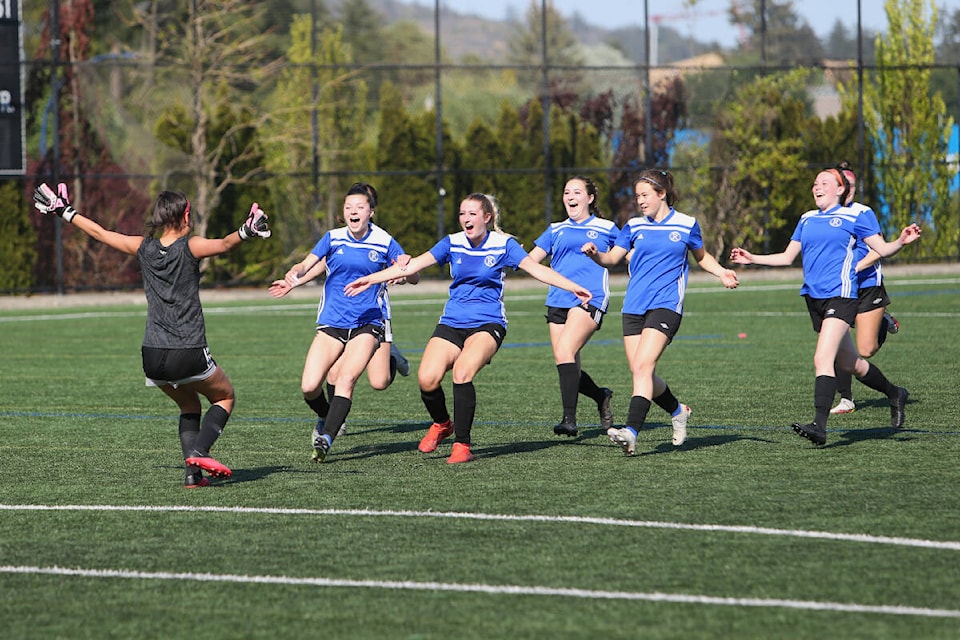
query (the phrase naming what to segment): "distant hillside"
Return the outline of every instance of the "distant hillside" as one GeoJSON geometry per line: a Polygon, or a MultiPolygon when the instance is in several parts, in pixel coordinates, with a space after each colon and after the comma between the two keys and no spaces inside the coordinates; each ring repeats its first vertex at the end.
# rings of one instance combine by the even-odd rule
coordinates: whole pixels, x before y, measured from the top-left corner
{"type": "MultiPolygon", "coordinates": [[[[458,62],[468,55],[495,63],[504,63],[509,50],[508,43],[514,29],[519,28],[525,19],[525,15],[506,16],[501,20],[493,20],[470,14],[450,10],[441,3],[440,25],[441,45],[445,52],[458,62]]],[[[566,17],[571,30],[584,46],[607,44],[622,52],[631,63],[643,64],[645,51],[644,32],[640,26],[609,30],[589,24],[583,16],[578,13],[566,17]]],[[[432,3],[403,2],[396,0],[368,0],[369,4],[390,23],[401,20],[415,22],[424,32],[433,35],[435,28],[434,7],[432,3]]],[[[659,62],[663,64],[718,50],[717,44],[705,44],[682,35],[671,27],[661,26],[659,33],[659,62]]],[[[342,0],[327,0],[331,9],[338,8],[342,0]]]]}

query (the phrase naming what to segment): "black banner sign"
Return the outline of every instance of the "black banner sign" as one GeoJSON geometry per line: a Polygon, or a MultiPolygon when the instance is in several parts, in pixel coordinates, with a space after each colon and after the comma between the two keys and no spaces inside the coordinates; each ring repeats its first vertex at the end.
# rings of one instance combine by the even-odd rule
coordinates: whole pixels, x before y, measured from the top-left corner
{"type": "Polygon", "coordinates": [[[21,18],[19,0],[0,0],[0,175],[24,174],[25,167],[23,92],[22,94],[23,77],[21,31],[21,18]]]}

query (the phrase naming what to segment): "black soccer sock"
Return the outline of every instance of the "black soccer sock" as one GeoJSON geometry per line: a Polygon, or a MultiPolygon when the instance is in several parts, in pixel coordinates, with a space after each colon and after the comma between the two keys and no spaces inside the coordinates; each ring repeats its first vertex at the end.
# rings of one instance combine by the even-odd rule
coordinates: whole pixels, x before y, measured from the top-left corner
{"type": "Polygon", "coordinates": [[[885,315],[882,318],[879,328],[878,337],[877,336],[878,344],[878,349],[883,345],[888,336],[889,321],[885,313],[885,315]]]}
{"type": "Polygon", "coordinates": [[[815,423],[822,428],[826,427],[828,415],[836,392],[837,385],[836,378],[832,376],[821,375],[816,377],[815,382],[814,398],[815,414],[815,423]]]}
{"type": "Polygon", "coordinates": [[[896,395],[898,387],[892,384],[876,366],[868,362],[868,370],[866,374],[858,379],[863,384],[885,395],[889,398],[896,395]]]}
{"type": "Polygon", "coordinates": [[[213,403],[207,411],[203,419],[200,430],[196,438],[194,446],[194,450],[202,454],[209,454],[209,450],[220,436],[224,427],[230,416],[228,412],[219,405],[213,403]]]}
{"type": "Polygon", "coordinates": [[[651,401],[641,396],[631,396],[626,423],[627,426],[639,431],[643,426],[651,405],[651,401]]]}
{"type": "Polygon", "coordinates": [[[559,383],[563,414],[563,421],[567,421],[576,422],[578,399],[578,390],[581,377],[578,365],[575,363],[565,363],[556,365],[559,376],[559,383]]]}
{"type": "Polygon", "coordinates": [[[836,376],[837,390],[842,398],[852,401],[852,373],[844,371],[838,369],[836,372],[836,376]]]}
{"type": "Polygon", "coordinates": [[[334,384],[327,382],[326,385],[326,394],[328,398],[333,399],[336,394],[336,388],[334,384]]]}
{"type": "Polygon", "coordinates": [[[679,402],[670,389],[669,386],[665,386],[664,392],[652,399],[654,403],[672,416],[674,415],[679,407],[679,402]]]}
{"type": "Polygon", "coordinates": [[[434,391],[426,391],[421,388],[421,398],[424,405],[434,423],[441,424],[449,420],[450,416],[445,404],[445,395],[442,386],[438,386],[434,391]]]}
{"type": "Polygon", "coordinates": [[[323,431],[323,433],[329,436],[331,442],[334,440],[341,426],[343,425],[352,405],[352,400],[348,398],[340,396],[332,396],[330,403],[330,408],[326,416],[323,431]]]}
{"type": "Polygon", "coordinates": [[[476,393],[473,381],[453,384],[454,410],[454,441],[469,445],[471,432],[476,410],[476,393]]]}
{"type": "MultiPolygon", "coordinates": [[[[182,413],[179,419],[179,436],[184,459],[188,457],[195,447],[195,442],[200,429],[201,414],[197,413],[182,413]]],[[[192,466],[187,469],[194,473],[199,470],[199,467],[192,466]]]]}
{"type": "Polygon", "coordinates": [[[603,390],[598,386],[588,373],[581,368],[580,372],[579,387],[579,393],[584,395],[592,399],[599,404],[604,398],[603,390]]]}
{"type": "Polygon", "coordinates": [[[389,360],[389,369],[390,373],[389,378],[389,384],[393,383],[396,377],[397,373],[397,360],[395,356],[391,354],[389,360]]]}
{"type": "Polygon", "coordinates": [[[325,397],[322,391],[317,398],[311,399],[304,398],[307,405],[316,413],[319,418],[325,418],[330,408],[330,406],[325,397]]]}

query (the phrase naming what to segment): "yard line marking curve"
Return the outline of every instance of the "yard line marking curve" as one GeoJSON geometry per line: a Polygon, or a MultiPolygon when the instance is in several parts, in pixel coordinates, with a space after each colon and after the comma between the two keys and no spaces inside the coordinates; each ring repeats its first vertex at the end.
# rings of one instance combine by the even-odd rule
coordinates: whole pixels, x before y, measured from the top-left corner
{"type": "Polygon", "coordinates": [[[0,566],[0,573],[67,576],[74,577],[208,582],[354,588],[367,588],[401,590],[465,592],[499,595],[519,595],[573,597],[587,599],[623,600],[728,606],[779,608],[856,613],[866,613],[935,618],[960,618],[960,611],[896,605],[869,605],[850,603],[772,599],[722,597],[703,595],[607,591],[536,586],[469,584],[432,582],[331,579],[322,577],[302,578],[279,576],[198,573],[146,572],[125,570],[22,566],[0,566]]]}
{"type": "Polygon", "coordinates": [[[194,506],[180,505],[80,505],[0,504],[0,511],[89,511],[192,512],[327,516],[332,515],[371,517],[442,518],[474,520],[588,524],[610,526],[733,533],[805,538],[960,551],[960,541],[942,541],[912,538],[777,528],[740,525],[700,524],[654,521],[645,521],[583,516],[569,516],[494,514],[465,512],[446,512],[403,510],[328,509],[194,506]]]}

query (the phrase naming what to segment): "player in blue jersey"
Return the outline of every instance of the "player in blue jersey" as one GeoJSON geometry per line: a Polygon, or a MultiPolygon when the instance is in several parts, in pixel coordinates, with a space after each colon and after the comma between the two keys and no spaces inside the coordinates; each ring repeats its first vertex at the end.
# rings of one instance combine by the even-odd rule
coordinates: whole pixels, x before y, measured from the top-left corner
{"type": "Polygon", "coordinates": [[[157,197],[146,236],[124,234],[106,229],[90,218],[77,212],[69,203],[66,184],[60,183],[56,193],[45,184],[37,188],[34,197],[36,208],[45,214],[53,212],[94,239],[128,255],[135,255],[140,263],[147,306],[147,316],[141,352],[146,385],[157,387],[176,403],[180,411],[178,429],[182,452],[186,467],[184,486],[190,488],[207,486],[210,482],[202,475],[205,470],[211,477],[230,477],[232,470],[209,455],[210,450],[223,431],[235,404],[235,390],[227,375],[211,356],[206,337],[200,294],[200,260],[226,253],[248,239],[270,237],[266,214],[254,202],[244,223],[237,231],[219,239],[193,236],[190,202],[183,193],[163,191],[157,197]],[[202,418],[201,395],[211,404],[202,418]]]}
{"type": "MultiPolygon", "coordinates": [[[[342,426],[351,407],[353,389],[362,372],[366,369],[386,338],[385,303],[386,285],[371,288],[362,295],[348,298],[344,293],[344,287],[358,277],[380,271],[403,257],[404,262],[407,258],[398,242],[372,222],[376,204],[376,193],[372,186],[357,182],[348,189],[344,200],[343,215],[345,226],[330,230],[324,235],[305,259],[287,273],[294,282],[304,277],[321,261],[325,262],[326,276],[318,309],[316,334],[306,356],[300,388],[307,404],[319,416],[312,434],[313,458],[318,463],[323,462],[342,426]],[[323,384],[328,378],[335,383],[328,401],[323,394],[323,384]]],[[[283,287],[279,281],[272,286],[283,287]]]]}
{"type": "Polygon", "coordinates": [[[692,254],[702,269],[715,276],[728,288],[738,287],[737,273],[722,267],[704,247],[698,222],[691,216],[674,209],[678,197],[671,172],[651,169],[641,173],[634,186],[638,215],[627,221],[610,250],[602,253],[593,241],[583,245],[582,251],[602,265],[615,265],[630,253],[629,271],[630,275],[623,305],[622,323],[625,349],[633,380],[633,389],[625,426],[609,434],[611,441],[621,446],[625,456],[635,456],[638,431],[643,427],[652,401],[670,414],[673,430],[672,443],[678,447],[685,441],[687,421],[691,411],[687,405],[680,404],[663,379],[656,375],[655,368],[660,357],[677,333],[681,322],[689,267],[688,252],[692,254]]]}
{"type": "Polygon", "coordinates": [[[903,428],[907,390],[889,382],[878,368],[859,356],[848,331],[855,321],[858,309],[858,284],[855,254],[857,242],[861,239],[882,257],[888,257],[919,238],[921,229],[914,223],[905,227],[894,242],[886,242],[882,237],[876,217],[868,210],[859,210],[843,206],[849,186],[845,176],[835,168],[819,172],[811,190],[817,208],[802,215],[785,251],[777,254],[755,255],[742,248],[733,248],[730,259],[735,263],[774,266],[790,266],[798,256],[802,256],[804,282],[801,288],[818,339],[814,356],[815,376],[814,398],[815,416],[812,423],[792,423],[797,434],[819,445],[825,444],[827,419],[836,389],[835,367],[851,372],[864,384],[886,395],[890,403],[892,428],[903,428]]]}
{"type": "MultiPolygon", "coordinates": [[[[409,376],[410,364],[395,345],[391,324],[392,314],[389,297],[389,293],[385,291],[380,301],[384,324],[384,339],[366,367],[367,380],[374,390],[384,390],[392,384],[398,372],[402,376],[409,376]]],[[[326,258],[319,258],[311,252],[305,259],[287,271],[283,279],[274,281],[269,288],[270,295],[277,298],[287,295],[293,288],[304,285],[326,273],[326,258]]],[[[326,381],[326,396],[322,389],[317,397],[309,403],[318,415],[317,432],[322,431],[322,423],[329,408],[327,397],[334,397],[340,359],[328,371],[326,381]]],[[[366,188],[375,213],[378,199],[377,193],[373,186],[365,183],[356,183],[366,188]]],[[[420,275],[416,274],[408,278],[404,278],[387,284],[417,284],[420,275]]],[[[344,421],[337,433],[338,437],[346,433],[346,423],[344,421]]]]}
{"type": "MultiPolygon", "coordinates": [[[[863,241],[859,239],[856,249],[855,258],[858,262],[857,270],[859,293],[858,311],[855,323],[855,338],[857,350],[861,357],[868,359],[875,355],[885,341],[887,336],[899,332],[899,322],[885,310],[890,303],[890,299],[885,287],[879,255],[869,249],[863,241]]],[[[836,372],[837,384],[840,401],[829,413],[833,414],[841,414],[853,412],[856,408],[852,393],[852,374],[838,368],[836,372]]],[[[836,167],[847,178],[850,188],[845,201],[845,206],[861,209],[870,209],[864,205],[854,201],[856,181],[856,177],[848,162],[844,161],[836,167]]]]}
{"type": "Polygon", "coordinates": [[[579,393],[596,401],[602,427],[606,432],[614,427],[611,404],[612,390],[599,387],[581,365],[580,350],[601,326],[610,299],[608,270],[583,254],[581,247],[588,241],[596,243],[606,251],[612,246],[620,230],[614,222],[599,217],[598,191],[594,181],[578,175],[566,181],[563,193],[563,202],[568,218],[550,225],[535,241],[530,257],[538,263],[550,255],[550,267],[569,279],[590,289],[592,296],[591,304],[584,307],[575,295],[561,288],[550,287],[546,300],[547,312],[546,317],[559,379],[562,410],[562,419],[553,429],[555,434],[573,437],[578,434],[577,411],[579,393]]]}
{"type": "Polygon", "coordinates": [[[519,268],[544,283],[571,291],[584,305],[592,299],[590,291],[530,258],[516,239],[499,230],[499,210],[492,196],[474,192],[460,203],[459,220],[462,231],[444,237],[428,251],[410,260],[408,264],[399,263],[384,270],[355,280],[346,287],[347,296],[362,295],[371,286],[415,273],[436,264],[449,264],[453,280],[449,288],[449,297],[439,322],[424,351],[418,373],[421,396],[433,423],[417,448],[425,454],[434,451],[443,439],[454,434],[454,443],[447,464],[471,462],[471,433],[476,407],[475,377],[491,360],[501,346],[507,331],[507,321],[503,296],[506,270],[519,268]],[[441,384],[447,372],[453,370],[453,419],[451,423],[441,384]]]}

